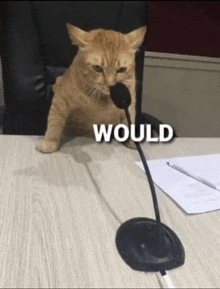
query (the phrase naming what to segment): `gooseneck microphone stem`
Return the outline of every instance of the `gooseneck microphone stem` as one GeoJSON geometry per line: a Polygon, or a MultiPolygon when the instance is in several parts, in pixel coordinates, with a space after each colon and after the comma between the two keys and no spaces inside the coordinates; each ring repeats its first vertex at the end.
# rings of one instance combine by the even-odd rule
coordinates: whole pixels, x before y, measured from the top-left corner
{"type": "MultiPolygon", "coordinates": [[[[118,230],[116,236],[116,245],[119,253],[124,261],[132,268],[136,270],[150,272],[160,272],[159,277],[160,281],[165,284],[164,288],[174,288],[166,272],[168,270],[181,266],[184,262],[185,258],[185,254],[183,246],[177,235],[168,227],[160,221],[160,217],[158,203],[154,185],[151,174],[149,169],[143,152],[139,143],[135,142],[137,149],[142,161],[150,187],[152,196],[156,220],[148,218],[134,218],[123,223],[118,230]]],[[[110,87],[110,94],[113,102],[119,109],[123,109],[125,112],[129,127],[132,124],[128,108],[131,104],[131,97],[129,89],[122,83],[118,83],[114,86],[110,87]]]]}
{"type": "MultiPolygon", "coordinates": [[[[144,154],[140,145],[138,142],[135,142],[135,144],[136,146],[142,161],[147,177],[150,187],[153,201],[154,207],[155,212],[156,220],[158,223],[159,224],[161,222],[160,217],[159,208],[157,199],[155,189],[153,182],[152,177],[149,170],[144,154]]],[[[125,111],[129,126],[131,126],[131,122],[130,115],[128,109],[129,108],[125,108],[125,111]]]]}
{"type": "Polygon", "coordinates": [[[139,143],[136,143],[136,146],[140,156],[145,169],[151,190],[151,192],[153,200],[154,207],[156,219],[159,224],[161,222],[160,217],[159,209],[156,195],[155,190],[153,183],[153,182],[148,166],[143,152],[141,148],[139,143]]]}

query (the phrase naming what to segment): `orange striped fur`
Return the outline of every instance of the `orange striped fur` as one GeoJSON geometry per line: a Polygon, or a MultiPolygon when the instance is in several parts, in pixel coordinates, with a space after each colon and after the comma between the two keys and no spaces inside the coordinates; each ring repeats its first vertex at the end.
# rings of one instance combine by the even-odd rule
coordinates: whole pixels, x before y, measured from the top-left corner
{"type": "MultiPolygon", "coordinates": [[[[132,121],[134,124],[136,111],[135,74],[135,53],[143,41],[146,30],[146,25],[127,34],[123,34],[112,30],[99,29],[88,32],[82,30],[68,23],[67,28],[72,44],[78,46],[78,52],[72,63],[63,75],[58,77],[53,88],[54,95],[48,117],[47,130],[43,142],[38,149],[44,153],[49,153],[57,151],[63,143],[62,141],[67,136],[83,136],[94,137],[93,128],[93,124],[111,124],[116,125],[120,123],[128,124],[127,123],[124,111],[117,108],[113,103],[110,97],[109,88],[119,82],[124,83],[128,88],[131,94],[132,102],[129,108],[132,121]]],[[[133,141],[128,141],[124,144],[131,148],[135,147],[133,141]]]]}

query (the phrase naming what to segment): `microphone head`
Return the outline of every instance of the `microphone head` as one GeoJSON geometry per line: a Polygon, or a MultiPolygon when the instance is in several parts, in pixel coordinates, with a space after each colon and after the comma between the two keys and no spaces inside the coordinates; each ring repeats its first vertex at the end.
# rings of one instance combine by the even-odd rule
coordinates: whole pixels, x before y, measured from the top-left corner
{"type": "Polygon", "coordinates": [[[131,102],[131,98],[130,93],[127,87],[122,83],[119,83],[114,86],[110,87],[110,93],[112,100],[117,107],[121,109],[126,109],[130,106],[131,102]]]}

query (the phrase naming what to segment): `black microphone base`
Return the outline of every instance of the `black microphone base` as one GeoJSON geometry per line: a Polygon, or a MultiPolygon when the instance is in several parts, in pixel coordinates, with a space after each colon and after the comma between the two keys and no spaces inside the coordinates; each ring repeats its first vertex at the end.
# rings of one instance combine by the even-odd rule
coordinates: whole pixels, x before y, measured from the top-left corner
{"type": "Polygon", "coordinates": [[[156,220],[145,218],[134,218],[123,223],[118,230],[116,236],[116,245],[119,253],[123,260],[134,270],[150,272],[153,271],[155,272],[173,269],[183,265],[185,260],[185,254],[183,246],[177,235],[168,227],[162,223],[158,224],[156,220]],[[160,229],[162,233],[159,233],[158,226],[160,226],[160,229]]]}

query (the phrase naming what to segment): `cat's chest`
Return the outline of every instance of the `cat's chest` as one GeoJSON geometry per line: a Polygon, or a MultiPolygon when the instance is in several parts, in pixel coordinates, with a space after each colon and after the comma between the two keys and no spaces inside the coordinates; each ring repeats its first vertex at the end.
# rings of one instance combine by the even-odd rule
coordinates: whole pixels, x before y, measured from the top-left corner
{"type": "Polygon", "coordinates": [[[91,128],[93,124],[112,124],[117,125],[120,121],[120,117],[122,113],[122,110],[118,109],[113,103],[101,103],[101,104],[94,100],[90,101],[84,101],[82,100],[79,104],[71,109],[69,120],[72,124],[73,125],[80,127],[91,128]]]}

